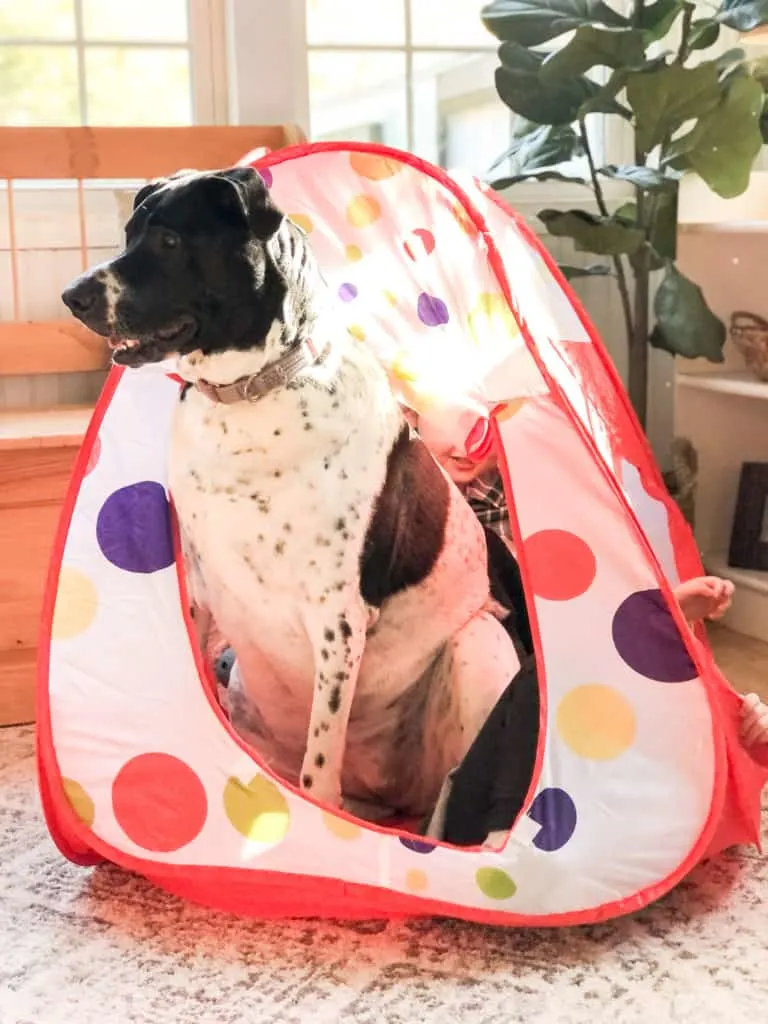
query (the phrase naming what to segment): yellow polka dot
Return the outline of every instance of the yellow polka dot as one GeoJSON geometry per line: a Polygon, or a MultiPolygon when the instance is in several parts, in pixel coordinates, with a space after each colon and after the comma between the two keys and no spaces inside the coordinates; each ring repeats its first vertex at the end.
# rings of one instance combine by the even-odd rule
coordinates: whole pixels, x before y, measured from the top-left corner
{"type": "Polygon", "coordinates": [[[418,893],[425,891],[429,886],[429,882],[427,874],[423,871],[418,869],[411,869],[406,873],[405,880],[405,884],[407,889],[413,892],[418,893]]]}
{"type": "Polygon", "coordinates": [[[251,842],[266,844],[273,844],[282,840],[287,832],[290,821],[289,808],[285,798],[277,786],[264,775],[257,775],[246,785],[238,777],[230,777],[226,784],[223,797],[225,812],[230,822],[237,831],[251,842]]]}
{"type": "Polygon", "coordinates": [[[381,215],[381,207],[378,201],[374,197],[364,194],[360,194],[351,200],[347,207],[346,215],[349,222],[355,227],[366,227],[378,220],[381,215]]]}
{"type": "Polygon", "coordinates": [[[66,797],[79,819],[88,827],[92,827],[95,816],[95,810],[93,801],[80,783],[68,778],[61,778],[66,797]]]}
{"type": "Polygon", "coordinates": [[[325,826],[335,837],[344,840],[349,841],[357,839],[362,835],[362,828],[353,822],[332,813],[323,811],[322,814],[322,819],[325,826]]]}
{"type": "Polygon", "coordinates": [[[363,258],[363,253],[360,247],[353,244],[345,246],[345,254],[347,259],[351,262],[357,262],[363,258]]]}
{"type": "Polygon", "coordinates": [[[309,216],[302,214],[289,214],[289,219],[309,235],[314,230],[314,224],[309,216]]]}
{"type": "Polygon", "coordinates": [[[52,626],[52,637],[57,640],[69,639],[83,632],[93,623],[98,607],[98,597],[95,585],[85,573],[71,567],[65,567],[61,570],[52,626]]]}
{"type": "Polygon", "coordinates": [[[418,374],[412,355],[406,351],[401,351],[396,354],[393,359],[391,365],[391,374],[398,380],[406,382],[415,382],[418,378],[418,374]]]}
{"type": "Polygon", "coordinates": [[[527,401],[526,397],[520,397],[504,403],[503,407],[496,411],[496,417],[497,421],[502,422],[510,420],[523,408],[527,401]]]}
{"type": "Polygon", "coordinates": [[[366,179],[377,181],[389,178],[401,171],[403,167],[402,162],[370,153],[357,152],[350,155],[350,164],[355,172],[366,179]]]}
{"type": "Polygon", "coordinates": [[[366,337],[365,331],[358,325],[353,325],[348,328],[349,333],[358,341],[362,342],[365,341],[366,337]]]}
{"type": "Polygon", "coordinates": [[[398,304],[398,299],[396,295],[392,292],[386,289],[383,294],[386,300],[390,305],[394,307],[398,304]]]}
{"type": "Polygon", "coordinates": [[[613,688],[600,684],[586,684],[573,689],[563,697],[558,706],[556,720],[558,730],[564,742],[579,756],[593,760],[609,760],[617,757],[632,747],[636,732],[636,721],[634,711],[628,700],[613,688]]]}
{"type": "Polygon", "coordinates": [[[519,326],[510,308],[503,295],[496,293],[485,293],[480,296],[478,303],[470,313],[468,318],[470,331],[479,343],[486,335],[500,333],[511,338],[519,334],[519,326]]]}

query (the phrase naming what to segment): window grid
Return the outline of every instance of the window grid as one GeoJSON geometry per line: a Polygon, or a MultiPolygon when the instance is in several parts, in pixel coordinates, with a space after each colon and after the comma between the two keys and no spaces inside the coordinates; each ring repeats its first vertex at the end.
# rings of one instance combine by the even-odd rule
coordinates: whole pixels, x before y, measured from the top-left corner
{"type": "Polygon", "coordinates": [[[0,47],[16,49],[31,46],[75,50],[77,66],[78,94],[78,109],[81,126],[89,126],[87,87],[86,56],[87,50],[108,47],[138,50],[167,50],[186,51],[189,55],[192,122],[199,120],[199,96],[195,81],[196,75],[192,34],[195,13],[193,9],[200,0],[187,0],[187,19],[188,33],[186,41],[123,40],[118,37],[107,39],[85,39],[83,0],[73,0],[75,29],[74,36],[69,38],[59,38],[17,37],[0,39],[0,47]]]}
{"type": "Polygon", "coordinates": [[[405,93],[406,99],[405,120],[407,143],[407,149],[413,150],[415,145],[415,130],[414,58],[423,54],[461,54],[482,56],[495,53],[498,47],[489,34],[489,43],[485,47],[478,45],[414,44],[412,28],[412,0],[403,0],[403,15],[405,19],[403,43],[381,44],[369,43],[307,44],[307,54],[318,53],[395,53],[405,55],[405,93]]]}

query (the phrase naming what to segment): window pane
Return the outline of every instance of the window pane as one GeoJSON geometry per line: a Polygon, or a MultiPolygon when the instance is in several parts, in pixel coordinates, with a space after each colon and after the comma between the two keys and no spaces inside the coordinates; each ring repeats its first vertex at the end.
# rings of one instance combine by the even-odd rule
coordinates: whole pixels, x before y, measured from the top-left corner
{"type": "Polygon", "coordinates": [[[358,53],[319,51],[309,53],[310,105],[313,139],[350,139],[381,142],[398,147],[407,147],[405,57],[402,52],[372,52],[358,53]]]}
{"type": "Polygon", "coordinates": [[[191,124],[192,118],[189,54],[186,50],[107,47],[91,47],[85,53],[88,120],[93,125],[162,125],[191,124]]]}
{"type": "Polygon", "coordinates": [[[418,155],[452,169],[463,169],[482,176],[511,143],[512,114],[497,96],[494,84],[494,71],[497,61],[494,54],[483,55],[462,53],[415,53],[413,62],[414,102],[414,150],[418,155]]]}
{"type": "Polygon", "coordinates": [[[20,126],[71,125],[80,123],[76,52],[74,47],[26,46],[0,48],[0,124],[20,126]]]}
{"type": "Polygon", "coordinates": [[[309,44],[377,44],[382,45],[403,44],[405,40],[405,17],[403,0],[378,0],[374,3],[366,3],[359,0],[307,0],[307,36],[309,44]]]}
{"type": "Polygon", "coordinates": [[[184,42],[188,40],[187,0],[83,0],[83,15],[84,35],[86,39],[99,40],[173,42],[184,42]]]}
{"type": "Polygon", "coordinates": [[[74,0],[0,0],[0,38],[57,39],[75,39],[74,0]]]}
{"type": "Polygon", "coordinates": [[[484,4],[479,0],[411,0],[411,24],[412,40],[414,45],[457,45],[470,46],[475,45],[493,48],[496,44],[495,40],[483,26],[480,17],[480,12],[484,4]]]}

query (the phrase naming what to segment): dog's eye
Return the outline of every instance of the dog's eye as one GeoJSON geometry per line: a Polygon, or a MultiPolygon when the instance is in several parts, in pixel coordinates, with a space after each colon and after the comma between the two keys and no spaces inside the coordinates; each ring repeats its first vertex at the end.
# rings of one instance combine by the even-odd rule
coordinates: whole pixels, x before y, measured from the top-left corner
{"type": "Polygon", "coordinates": [[[179,236],[173,232],[169,231],[163,231],[159,237],[159,242],[161,249],[170,250],[177,248],[179,244],[179,236]]]}

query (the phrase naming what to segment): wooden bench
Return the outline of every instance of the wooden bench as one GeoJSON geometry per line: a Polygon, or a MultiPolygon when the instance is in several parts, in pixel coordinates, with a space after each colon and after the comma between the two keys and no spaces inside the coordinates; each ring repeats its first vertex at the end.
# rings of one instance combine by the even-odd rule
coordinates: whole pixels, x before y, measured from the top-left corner
{"type": "MultiPolygon", "coordinates": [[[[235,127],[125,128],[0,128],[0,185],[5,184],[6,209],[0,218],[7,242],[0,242],[10,260],[11,318],[0,322],[0,379],[76,374],[107,369],[108,358],[104,342],[69,316],[64,307],[54,319],[22,320],[19,228],[17,212],[18,183],[69,178],[76,190],[81,269],[89,265],[88,218],[86,214],[87,184],[90,179],[141,182],[187,167],[204,169],[231,166],[252,151],[274,150],[302,140],[300,131],[290,126],[235,127]]],[[[34,720],[35,662],[42,599],[51,547],[70,473],[92,410],[90,404],[41,408],[4,407],[0,407],[0,726],[34,720]]]]}

